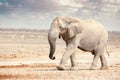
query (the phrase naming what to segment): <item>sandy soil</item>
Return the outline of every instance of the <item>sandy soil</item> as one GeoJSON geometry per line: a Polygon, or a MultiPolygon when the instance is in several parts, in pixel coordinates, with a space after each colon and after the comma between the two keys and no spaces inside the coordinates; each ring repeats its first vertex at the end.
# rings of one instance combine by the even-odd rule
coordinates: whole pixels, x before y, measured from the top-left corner
{"type": "Polygon", "coordinates": [[[120,42],[120,36],[117,34],[119,33],[115,34],[110,33],[110,36],[108,44],[108,50],[110,54],[110,56],[107,55],[107,53],[105,53],[108,63],[109,67],[109,69],[105,70],[99,70],[100,66],[100,60],[99,62],[96,70],[89,70],[93,57],[90,52],[85,52],[78,50],[76,51],[78,68],[77,70],[69,70],[70,66],[70,61],[68,60],[66,64],[66,70],[64,71],[60,71],[56,69],[56,67],[59,63],[63,53],[65,49],[65,45],[63,41],[61,40],[57,40],[57,48],[55,53],[56,59],[55,61],[51,60],[48,58],[49,50],[49,46],[47,40],[47,32],[43,31],[34,31],[20,31],[0,30],[0,80],[120,80],[120,45],[119,40],[120,42]]]}

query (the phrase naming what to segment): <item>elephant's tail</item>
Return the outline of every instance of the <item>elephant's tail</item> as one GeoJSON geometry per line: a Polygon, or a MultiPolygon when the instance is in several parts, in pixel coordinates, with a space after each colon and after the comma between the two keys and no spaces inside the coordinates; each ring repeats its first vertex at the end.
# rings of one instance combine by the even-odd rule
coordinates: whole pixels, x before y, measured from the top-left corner
{"type": "Polygon", "coordinates": [[[106,44],[105,48],[108,56],[110,56],[109,52],[108,51],[107,46],[106,44]]]}

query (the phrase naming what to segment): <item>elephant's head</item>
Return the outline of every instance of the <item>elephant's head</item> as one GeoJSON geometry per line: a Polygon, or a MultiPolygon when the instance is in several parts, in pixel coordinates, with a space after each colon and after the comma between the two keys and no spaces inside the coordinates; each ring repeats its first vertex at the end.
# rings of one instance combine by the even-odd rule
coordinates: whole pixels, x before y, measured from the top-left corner
{"type": "Polygon", "coordinates": [[[56,47],[56,40],[57,38],[61,38],[65,33],[68,39],[69,37],[69,39],[74,36],[81,31],[78,29],[76,24],[70,24],[73,23],[72,20],[68,19],[64,17],[56,17],[53,21],[50,28],[48,35],[48,39],[50,47],[50,49],[49,58],[53,60],[56,58],[54,57],[53,57],[56,47]]]}

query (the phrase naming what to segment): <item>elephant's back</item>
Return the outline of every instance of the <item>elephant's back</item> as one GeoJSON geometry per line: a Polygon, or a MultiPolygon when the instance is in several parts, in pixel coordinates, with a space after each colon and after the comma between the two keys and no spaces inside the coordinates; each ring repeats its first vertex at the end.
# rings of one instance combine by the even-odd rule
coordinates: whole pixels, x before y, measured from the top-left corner
{"type": "Polygon", "coordinates": [[[94,20],[90,19],[86,20],[84,22],[83,28],[84,26],[84,31],[88,33],[90,33],[94,35],[100,36],[104,35],[108,35],[108,33],[104,26],[100,23],[94,20]]]}
{"type": "Polygon", "coordinates": [[[83,25],[82,25],[84,29],[83,32],[84,35],[86,35],[82,37],[86,38],[85,37],[91,38],[91,40],[102,41],[106,42],[105,41],[107,42],[108,37],[108,33],[104,26],[100,23],[94,20],[90,20],[92,19],[83,21],[83,25]]]}
{"type": "Polygon", "coordinates": [[[99,22],[91,19],[90,19],[83,21],[83,25],[86,29],[90,29],[92,32],[92,30],[100,32],[105,31],[106,33],[106,30],[104,26],[99,22]]]}

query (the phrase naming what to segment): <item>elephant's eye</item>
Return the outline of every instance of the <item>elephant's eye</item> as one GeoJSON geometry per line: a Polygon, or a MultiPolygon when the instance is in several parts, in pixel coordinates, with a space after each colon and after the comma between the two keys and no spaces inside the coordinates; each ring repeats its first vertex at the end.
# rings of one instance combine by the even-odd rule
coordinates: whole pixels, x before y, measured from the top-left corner
{"type": "Polygon", "coordinates": [[[62,27],[63,26],[59,26],[60,30],[62,27]]]}

